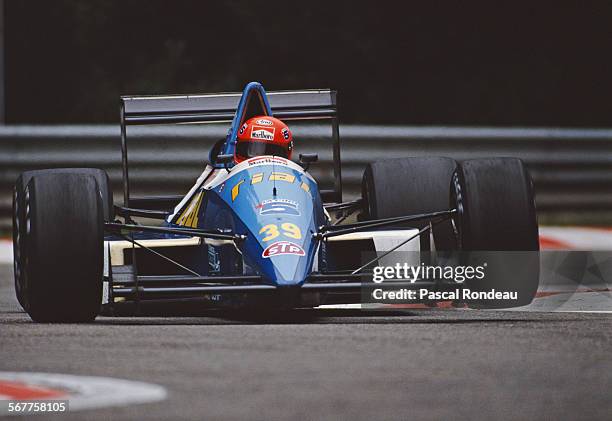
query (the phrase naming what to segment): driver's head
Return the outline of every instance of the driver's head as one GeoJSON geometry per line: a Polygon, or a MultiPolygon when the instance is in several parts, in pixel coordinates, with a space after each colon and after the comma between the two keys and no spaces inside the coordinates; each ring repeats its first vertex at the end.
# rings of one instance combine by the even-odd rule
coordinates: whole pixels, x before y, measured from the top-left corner
{"type": "Polygon", "coordinates": [[[235,151],[235,162],[239,163],[247,159],[258,156],[267,155],[272,155],[290,159],[291,157],[293,146],[292,134],[287,125],[281,121],[273,117],[267,116],[259,116],[247,120],[239,129],[235,151]]]}

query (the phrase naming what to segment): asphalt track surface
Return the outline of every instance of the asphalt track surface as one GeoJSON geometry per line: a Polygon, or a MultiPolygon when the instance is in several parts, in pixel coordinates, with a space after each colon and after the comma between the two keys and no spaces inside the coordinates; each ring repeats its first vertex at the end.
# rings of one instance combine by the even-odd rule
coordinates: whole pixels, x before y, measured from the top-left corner
{"type": "Polygon", "coordinates": [[[463,310],[424,310],[405,312],[364,313],[360,310],[314,310],[274,316],[232,317],[210,314],[199,317],[100,318],[88,325],[33,324],[15,301],[10,266],[0,266],[0,371],[30,371],[114,377],[163,385],[169,397],[161,402],[72,413],[34,419],[149,420],[204,419],[334,419],[611,419],[612,407],[612,314],[503,312],[463,310]]]}

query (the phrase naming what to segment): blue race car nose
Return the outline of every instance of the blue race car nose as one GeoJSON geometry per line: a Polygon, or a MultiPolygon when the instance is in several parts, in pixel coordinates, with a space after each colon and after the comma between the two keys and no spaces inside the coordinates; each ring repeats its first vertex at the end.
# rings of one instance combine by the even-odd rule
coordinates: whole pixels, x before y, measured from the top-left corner
{"type": "Polygon", "coordinates": [[[310,272],[310,265],[308,265],[308,257],[304,255],[279,254],[268,258],[271,264],[266,264],[262,265],[263,275],[274,284],[280,286],[302,285],[310,272]]]}

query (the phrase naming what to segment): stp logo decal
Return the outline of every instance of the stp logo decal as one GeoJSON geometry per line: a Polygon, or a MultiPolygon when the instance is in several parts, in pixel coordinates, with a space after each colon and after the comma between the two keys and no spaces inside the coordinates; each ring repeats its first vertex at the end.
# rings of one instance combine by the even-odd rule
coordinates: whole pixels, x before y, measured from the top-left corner
{"type": "Polygon", "coordinates": [[[262,258],[268,258],[281,255],[293,255],[304,256],[305,254],[304,250],[296,244],[288,241],[279,241],[272,244],[265,249],[262,254],[262,258]]]}
{"type": "Polygon", "coordinates": [[[269,120],[265,119],[259,119],[254,122],[257,124],[267,126],[273,126],[273,122],[269,120]]]}
{"type": "Polygon", "coordinates": [[[274,135],[275,129],[273,128],[263,127],[257,126],[253,126],[252,130],[251,131],[251,138],[253,139],[273,141],[274,139],[274,135]]]}

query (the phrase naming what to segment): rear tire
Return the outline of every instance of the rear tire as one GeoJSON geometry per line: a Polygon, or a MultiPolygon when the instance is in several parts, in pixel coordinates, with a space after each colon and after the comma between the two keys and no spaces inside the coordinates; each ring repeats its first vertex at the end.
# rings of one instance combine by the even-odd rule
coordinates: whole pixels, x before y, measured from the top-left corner
{"type": "Polygon", "coordinates": [[[519,300],[474,300],[467,303],[475,307],[500,308],[520,306],[528,304],[533,300],[539,284],[539,238],[532,180],[521,160],[513,158],[490,158],[463,161],[453,176],[453,185],[451,203],[457,210],[455,221],[458,229],[460,250],[466,252],[463,256],[466,265],[477,266],[487,261],[486,274],[483,279],[466,281],[467,287],[477,291],[517,291],[519,300]]]}
{"type": "MultiPolygon", "coordinates": [[[[455,160],[443,157],[409,157],[386,160],[368,164],[365,170],[362,182],[362,195],[364,202],[364,213],[361,218],[367,220],[403,216],[449,210],[448,200],[452,175],[457,170],[457,164],[455,160]]],[[[433,231],[436,250],[451,250],[456,248],[455,239],[450,221],[445,221],[436,226],[433,231]]],[[[417,228],[423,228],[429,221],[417,221],[401,225],[417,228]]]]}
{"type": "Polygon", "coordinates": [[[94,320],[101,307],[103,258],[103,226],[104,216],[103,203],[96,177],[78,172],[37,173],[31,177],[24,191],[24,234],[19,245],[21,266],[20,275],[22,297],[26,310],[35,322],[85,322],[94,320]]]}

